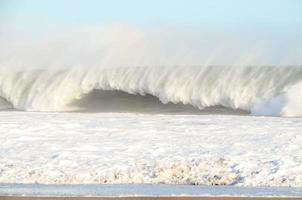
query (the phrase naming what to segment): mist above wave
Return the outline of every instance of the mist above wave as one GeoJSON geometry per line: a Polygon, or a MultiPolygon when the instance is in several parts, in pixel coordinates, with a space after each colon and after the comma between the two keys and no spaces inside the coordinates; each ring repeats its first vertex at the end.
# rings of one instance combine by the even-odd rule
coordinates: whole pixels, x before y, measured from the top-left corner
{"type": "Polygon", "coordinates": [[[197,28],[179,27],[163,27],[143,28],[126,25],[116,24],[115,25],[86,27],[68,28],[60,30],[39,30],[31,28],[23,29],[10,28],[4,29],[0,27],[0,67],[16,69],[50,69],[83,68],[100,68],[149,66],[190,66],[194,65],[203,66],[217,65],[228,66],[259,66],[276,65],[280,66],[295,65],[301,65],[302,43],[300,39],[302,36],[302,32],[296,31],[289,31],[285,32],[258,30],[253,31],[249,30],[217,30],[197,28]]]}

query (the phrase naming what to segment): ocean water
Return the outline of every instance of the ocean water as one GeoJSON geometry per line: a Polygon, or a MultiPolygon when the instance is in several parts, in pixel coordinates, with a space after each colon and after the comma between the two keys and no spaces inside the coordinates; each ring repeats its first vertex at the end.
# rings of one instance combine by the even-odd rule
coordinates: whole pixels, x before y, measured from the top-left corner
{"type": "Polygon", "coordinates": [[[25,35],[20,33],[0,35],[0,62],[0,183],[87,184],[127,184],[132,183],[147,184],[152,183],[201,185],[270,186],[281,186],[302,187],[302,76],[301,55],[297,56],[299,41],[295,42],[283,35],[271,37],[274,45],[263,44],[255,47],[261,41],[268,41],[266,37],[242,35],[227,37],[222,34],[209,34],[202,37],[195,33],[182,32],[144,31],[127,27],[120,28],[112,27],[105,31],[76,30],[68,34],[25,35]],[[239,44],[231,38],[242,38],[239,44]]]}

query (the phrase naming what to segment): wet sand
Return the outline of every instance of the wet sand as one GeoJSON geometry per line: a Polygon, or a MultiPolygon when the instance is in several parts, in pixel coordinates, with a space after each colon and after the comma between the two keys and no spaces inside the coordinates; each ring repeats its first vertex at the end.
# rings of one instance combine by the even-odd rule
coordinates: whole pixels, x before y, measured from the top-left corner
{"type": "Polygon", "coordinates": [[[94,184],[66,185],[54,185],[32,184],[0,184],[0,200],[111,200],[113,199],[126,200],[194,200],[198,199],[205,200],[232,200],[230,199],[240,200],[245,199],[256,200],[285,199],[283,200],[296,199],[302,199],[302,188],[284,187],[245,187],[223,186],[200,186],[178,185],[161,185],[139,184],[93,185],[94,184]]]}
{"type": "Polygon", "coordinates": [[[188,197],[184,196],[180,197],[27,197],[7,196],[0,196],[0,200],[110,200],[114,199],[123,200],[278,200],[276,199],[285,200],[295,200],[302,199],[302,198],[296,197],[188,197]]]}

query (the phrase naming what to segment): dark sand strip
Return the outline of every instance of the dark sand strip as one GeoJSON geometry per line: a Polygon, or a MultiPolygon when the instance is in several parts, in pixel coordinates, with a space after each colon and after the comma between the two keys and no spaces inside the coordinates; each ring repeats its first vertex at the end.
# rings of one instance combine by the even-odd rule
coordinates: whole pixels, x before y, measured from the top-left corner
{"type": "Polygon", "coordinates": [[[0,184],[0,200],[113,200],[111,199],[127,200],[195,200],[199,199],[204,200],[229,200],[233,199],[238,200],[247,199],[256,200],[285,199],[283,200],[296,199],[302,199],[302,188],[284,187],[246,187],[224,186],[201,186],[179,185],[169,185],[135,184],[100,184],[88,185],[90,184],[60,185],[26,184],[0,184]]]}
{"type": "Polygon", "coordinates": [[[298,198],[276,197],[184,197],[133,197],[26,197],[6,196],[0,196],[0,200],[111,200],[115,199],[122,200],[279,200],[277,199],[284,200],[296,200],[300,199],[302,200],[302,198],[296,197],[298,198]]]}

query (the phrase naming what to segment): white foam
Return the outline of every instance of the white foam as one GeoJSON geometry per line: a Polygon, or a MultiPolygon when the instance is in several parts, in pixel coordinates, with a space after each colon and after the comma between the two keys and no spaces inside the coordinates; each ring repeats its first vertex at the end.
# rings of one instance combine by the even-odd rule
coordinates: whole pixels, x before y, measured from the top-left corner
{"type": "Polygon", "coordinates": [[[94,183],[152,183],[183,184],[257,186],[302,186],[302,151],[302,141],[301,128],[302,122],[300,118],[287,118],[213,115],[164,115],[109,113],[43,113],[21,112],[0,112],[0,142],[1,146],[0,157],[0,183],[39,183],[68,184],[79,183],[83,184],[94,183]]]}

